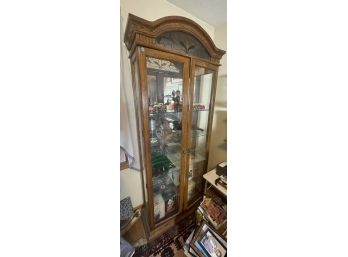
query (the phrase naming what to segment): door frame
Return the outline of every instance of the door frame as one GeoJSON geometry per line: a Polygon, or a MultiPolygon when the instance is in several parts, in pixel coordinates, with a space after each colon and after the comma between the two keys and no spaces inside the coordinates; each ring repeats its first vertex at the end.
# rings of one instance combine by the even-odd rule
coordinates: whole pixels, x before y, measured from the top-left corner
{"type": "MultiPolygon", "coordinates": [[[[197,66],[209,69],[213,71],[213,76],[212,80],[210,100],[208,121],[207,128],[208,129],[206,137],[205,162],[203,169],[207,172],[209,157],[209,151],[211,135],[212,126],[214,111],[216,91],[218,72],[219,66],[211,63],[208,63],[199,59],[192,57],[190,64],[190,89],[189,94],[190,98],[188,111],[187,138],[187,149],[191,149],[191,134],[192,120],[193,100],[193,96],[195,71],[195,67],[197,66]]],[[[184,191],[185,189],[184,198],[184,211],[190,208],[198,202],[200,199],[199,197],[190,204],[188,204],[188,185],[189,159],[190,155],[188,153],[186,157],[187,168],[185,171],[185,178],[184,191]]]]}
{"type": "Polygon", "coordinates": [[[142,134],[144,146],[144,154],[146,174],[146,184],[148,204],[149,220],[151,229],[155,229],[174,217],[178,215],[183,211],[184,199],[185,172],[187,165],[185,156],[183,153],[184,149],[187,149],[187,130],[188,116],[189,97],[190,83],[190,58],[170,53],[144,47],[139,46],[137,52],[139,63],[140,86],[142,106],[143,111],[142,124],[143,129],[142,134]],[[183,63],[183,91],[182,128],[182,132],[181,145],[182,149],[180,171],[179,202],[178,211],[174,214],[167,217],[155,224],[154,213],[154,208],[152,175],[151,150],[149,123],[149,112],[147,74],[146,57],[150,57],[183,63]]]}

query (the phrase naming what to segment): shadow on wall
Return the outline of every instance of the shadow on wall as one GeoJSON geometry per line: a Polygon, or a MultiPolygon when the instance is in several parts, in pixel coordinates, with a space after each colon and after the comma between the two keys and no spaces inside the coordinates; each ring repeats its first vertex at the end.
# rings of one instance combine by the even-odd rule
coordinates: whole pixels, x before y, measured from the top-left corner
{"type": "MultiPolygon", "coordinates": [[[[211,140],[210,145],[209,156],[208,169],[210,170],[216,167],[216,165],[222,162],[227,160],[227,144],[226,140],[227,134],[227,110],[215,110],[214,113],[214,124],[212,128],[211,140]]],[[[220,108],[215,108],[218,109],[220,108]]]]}

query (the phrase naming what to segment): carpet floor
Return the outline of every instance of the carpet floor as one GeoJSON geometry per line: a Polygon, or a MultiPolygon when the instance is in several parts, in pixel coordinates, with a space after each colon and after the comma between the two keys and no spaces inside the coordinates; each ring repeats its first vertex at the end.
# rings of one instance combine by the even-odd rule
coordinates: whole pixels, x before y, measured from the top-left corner
{"type": "Polygon", "coordinates": [[[183,257],[185,256],[183,247],[186,240],[189,236],[192,231],[195,227],[195,219],[194,215],[184,220],[184,221],[170,229],[165,233],[151,243],[138,247],[137,247],[133,256],[134,257],[183,257]]]}

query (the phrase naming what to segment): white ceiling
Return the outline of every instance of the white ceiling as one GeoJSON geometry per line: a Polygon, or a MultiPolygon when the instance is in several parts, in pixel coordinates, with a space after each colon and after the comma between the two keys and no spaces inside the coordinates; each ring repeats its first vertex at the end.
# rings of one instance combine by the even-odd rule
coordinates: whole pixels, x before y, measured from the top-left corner
{"type": "Polygon", "coordinates": [[[167,1],[188,12],[194,16],[206,22],[215,27],[226,23],[227,19],[227,0],[167,0],[167,1]]]}

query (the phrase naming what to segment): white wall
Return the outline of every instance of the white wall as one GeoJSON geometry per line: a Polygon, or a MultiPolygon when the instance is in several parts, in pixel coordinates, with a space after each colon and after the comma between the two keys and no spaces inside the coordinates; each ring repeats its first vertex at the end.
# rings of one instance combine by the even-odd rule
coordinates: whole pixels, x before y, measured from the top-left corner
{"type": "Polygon", "coordinates": [[[120,172],[120,183],[121,187],[120,194],[120,199],[124,199],[125,197],[130,196],[131,198],[132,203],[133,207],[136,207],[144,203],[143,202],[142,191],[140,190],[142,187],[140,176],[140,172],[135,170],[129,169],[125,169],[120,172]]]}
{"type": "MultiPolygon", "coordinates": [[[[128,14],[131,13],[142,18],[152,21],[166,16],[173,15],[184,16],[196,22],[214,39],[215,28],[211,25],[205,22],[200,20],[189,13],[164,0],[148,0],[144,1],[134,0],[121,0],[121,25],[124,32],[127,22],[128,14]]],[[[133,206],[136,206],[142,203],[141,173],[133,170],[121,171],[121,199],[127,196],[131,196],[133,206]]],[[[123,72],[125,83],[129,83],[125,87],[130,90],[124,94],[127,95],[132,95],[131,78],[131,74],[129,60],[122,63],[124,68],[123,72]]],[[[122,51],[127,51],[123,42],[123,35],[121,38],[121,43],[122,51]]],[[[132,133],[135,139],[135,125],[130,126],[132,133]]],[[[135,123],[135,116],[131,113],[130,121],[135,123]]],[[[133,141],[134,152],[136,148],[136,142],[133,141]]],[[[224,44],[224,41],[219,39],[220,43],[224,44]]],[[[220,32],[219,37],[224,34],[220,32]]],[[[128,101],[133,101],[129,97],[128,101]]],[[[138,156],[136,152],[134,156],[138,156]]]]}
{"type": "MultiPolygon", "coordinates": [[[[214,38],[214,42],[218,48],[222,49],[226,51],[227,49],[227,23],[223,24],[222,24],[216,27],[215,28],[214,38]]],[[[227,54],[229,53],[226,53],[222,58],[220,61],[221,65],[219,69],[219,76],[227,75],[227,54]]]]}
{"type": "MultiPolygon", "coordinates": [[[[223,140],[227,139],[227,56],[227,52],[220,61],[221,65],[219,69],[219,77],[218,77],[214,111],[214,115],[212,127],[212,135],[210,145],[210,149],[208,165],[208,169],[213,169],[219,163],[227,160],[227,143],[223,140]]],[[[227,50],[227,24],[225,23],[215,28],[215,33],[214,42],[219,49],[227,50]]]]}
{"type": "Polygon", "coordinates": [[[174,15],[183,16],[192,20],[199,24],[210,36],[210,37],[214,38],[214,27],[207,23],[197,18],[189,13],[178,7],[170,3],[165,0],[146,0],[142,1],[136,0],[121,0],[121,18],[123,21],[123,25],[125,28],[127,20],[128,13],[131,13],[142,18],[152,21],[166,16],[174,15]]]}

